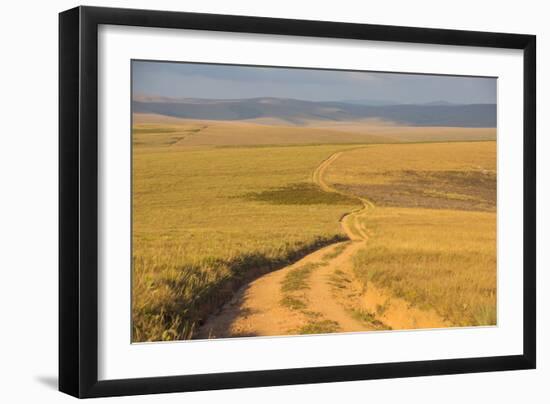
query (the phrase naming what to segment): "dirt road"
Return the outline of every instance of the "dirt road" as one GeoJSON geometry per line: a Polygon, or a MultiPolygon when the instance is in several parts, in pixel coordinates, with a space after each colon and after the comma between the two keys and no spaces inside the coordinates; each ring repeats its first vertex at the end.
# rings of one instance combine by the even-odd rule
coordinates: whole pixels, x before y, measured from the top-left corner
{"type": "MultiPolygon", "coordinates": [[[[367,199],[357,198],[361,201],[362,207],[345,215],[341,220],[342,229],[351,240],[322,248],[312,253],[291,265],[263,276],[240,289],[233,299],[224,306],[220,312],[211,316],[193,338],[221,338],[243,336],[271,336],[295,334],[315,334],[393,329],[430,328],[446,327],[450,325],[433,311],[423,311],[409,305],[406,301],[392,296],[370,283],[367,288],[355,279],[353,268],[353,257],[357,251],[367,248],[369,234],[365,224],[365,217],[374,206],[367,199]]],[[[313,181],[325,192],[341,193],[326,182],[326,170],[345,152],[337,152],[322,162],[313,173],[313,181]]]]}

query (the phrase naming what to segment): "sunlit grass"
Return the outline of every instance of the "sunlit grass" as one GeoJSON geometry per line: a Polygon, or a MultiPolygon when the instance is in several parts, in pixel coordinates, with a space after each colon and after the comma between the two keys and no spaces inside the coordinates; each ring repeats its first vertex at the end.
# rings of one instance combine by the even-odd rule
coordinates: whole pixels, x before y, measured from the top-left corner
{"type": "Polygon", "coordinates": [[[330,154],[347,146],[320,146],[245,148],[172,148],[166,144],[173,132],[152,134],[140,133],[137,138],[141,142],[151,141],[134,148],[133,159],[133,286],[132,291],[133,341],[173,340],[191,338],[199,323],[229,299],[238,287],[261,274],[283,267],[326,245],[347,239],[337,223],[342,214],[359,206],[354,199],[321,195],[309,204],[303,194],[319,194],[310,178],[315,167],[330,154]],[[256,199],[249,196],[255,193],[269,197],[256,199]],[[282,200],[277,191],[284,190],[282,200]],[[275,192],[275,198],[270,198],[270,192],[275,192]]]}
{"type": "Polygon", "coordinates": [[[320,264],[314,263],[310,263],[294,268],[288,272],[281,284],[281,292],[293,292],[301,290],[308,289],[309,287],[307,282],[310,276],[312,271],[316,268],[320,266],[320,264]]]}
{"type": "MultiPolygon", "coordinates": [[[[460,326],[493,325],[497,322],[496,301],[497,297],[496,244],[496,142],[404,145],[374,145],[344,153],[327,171],[327,180],[345,189],[364,191],[369,198],[368,191],[384,185],[379,203],[368,211],[362,222],[370,235],[365,248],[354,257],[354,274],[368,288],[370,282],[422,309],[433,309],[452,324],[460,326]],[[419,198],[432,197],[434,201],[422,201],[425,206],[419,206],[419,198]],[[403,178],[407,178],[407,188],[399,187],[403,178]],[[433,190],[435,183],[441,189],[433,190]],[[452,192],[457,187],[461,192],[452,192]]],[[[381,305],[377,312],[383,313],[386,309],[381,305]]]]}
{"type": "Polygon", "coordinates": [[[342,254],[346,247],[346,243],[341,243],[333,248],[330,252],[326,253],[322,256],[322,260],[325,261],[331,260],[337,257],[342,254]]]}
{"type": "Polygon", "coordinates": [[[306,308],[307,306],[306,302],[305,302],[303,297],[292,296],[290,295],[285,295],[281,300],[280,302],[283,306],[288,308],[291,310],[302,310],[306,308]]]}
{"type": "Polygon", "coordinates": [[[338,331],[340,327],[338,322],[330,320],[313,320],[296,331],[299,334],[322,334],[333,333],[338,331]]]}
{"type": "MultiPolygon", "coordinates": [[[[132,299],[133,341],[190,339],[200,323],[230,298],[238,287],[262,274],[285,266],[326,245],[347,239],[338,222],[342,215],[361,207],[357,199],[323,192],[312,183],[311,175],[316,166],[334,152],[350,149],[351,145],[281,146],[211,148],[201,145],[202,123],[183,126],[140,126],[134,137],[133,168],[133,278],[132,299]],[[187,142],[196,146],[181,146],[187,142]]],[[[354,260],[355,276],[366,285],[372,282],[421,308],[432,308],[456,325],[496,324],[496,216],[492,196],[486,187],[496,181],[495,142],[372,146],[345,152],[327,171],[327,180],[338,187],[381,185],[393,203],[388,206],[381,203],[369,211],[364,224],[371,236],[366,247],[354,260]],[[404,201],[411,205],[420,194],[438,203],[435,209],[398,205],[404,201]],[[385,190],[397,190],[394,184],[406,180],[409,188],[393,194],[385,190]],[[453,203],[462,210],[448,209],[453,203]]],[[[281,305],[306,314],[307,301],[303,296],[312,267],[303,267],[287,280],[281,305]]],[[[338,324],[314,315],[316,311],[309,311],[309,323],[298,333],[322,333],[338,331],[338,324]]],[[[322,257],[325,262],[337,257],[345,248],[341,243],[322,257]]],[[[208,136],[227,136],[217,126],[208,136]]],[[[353,314],[368,322],[373,313],[353,314]]],[[[382,315],[385,309],[382,304],[375,313],[382,315]]],[[[342,283],[342,279],[332,278],[333,283],[342,283]]]]}
{"type": "Polygon", "coordinates": [[[359,252],[354,261],[355,275],[366,284],[372,282],[391,291],[396,296],[402,298],[423,309],[432,308],[456,325],[496,325],[496,213],[398,208],[376,208],[370,212],[364,221],[373,233],[365,249],[359,252]]]}

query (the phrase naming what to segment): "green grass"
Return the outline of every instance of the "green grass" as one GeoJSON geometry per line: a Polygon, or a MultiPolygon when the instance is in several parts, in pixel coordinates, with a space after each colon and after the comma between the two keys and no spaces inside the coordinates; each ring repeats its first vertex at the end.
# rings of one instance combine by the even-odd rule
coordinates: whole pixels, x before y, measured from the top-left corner
{"type": "Polygon", "coordinates": [[[327,193],[320,189],[317,185],[310,183],[299,183],[297,184],[290,184],[284,187],[274,189],[265,191],[248,194],[244,197],[250,200],[270,203],[280,205],[317,205],[321,204],[328,205],[355,204],[357,199],[348,197],[335,193],[327,193]]]}
{"type": "Polygon", "coordinates": [[[348,312],[352,318],[362,323],[373,327],[379,330],[388,330],[392,328],[384,324],[384,323],[377,319],[375,314],[365,310],[356,308],[352,308],[348,310],[348,312]]]}
{"type": "Polygon", "coordinates": [[[283,306],[288,308],[291,310],[302,310],[306,308],[307,306],[303,299],[295,296],[285,295],[281,300],[280,302],[283,306]]]}
{"type": "Polygon", "coordinates": [[[281,284],[281,291],[284,293],[293,292],[303,290],[309,288],[307,281],[312,271],[316,268],[320,266],[320,264],[314,263],[310,263],[299,267],[295,268],[288,272],[281,284]]]}
{"type": "Polygon", "coordinates": [[[336,321],[328,320],[320,320],[318,321],[312,321],[302,327],[298,330],[298,334],[322,334],[333,333],[339,330],[339,325],[336,321]]]}
{"type": "Polygon", "coordinates": [[[331,260],[339,256],[345,249],[347,245],[348,244],[342,243],[337,245],[330,251],[322,256],[322,260],[326,261],[331,260]]]}
{"type": "Polygon", "coordinates": [[[389,308],[391,304],[391,299],[387,299],[383,304],[377,304],[376,307],[376,314],[379,316],[383,316],[389,308]]]}
{"type": "Polygon", "coordinates": [[[319,163],[332,153],[347,146],[317,146],[249,148],[171,147],[157,142],[160,135],[139,134],[140,146],[133,149],[133,280],[132,297],[133,341],[175,340],[192,338],[194,331],[207,316],[229,299],[237,288],[259,275],[285,266],[326,245],[347,239],[341,230],[338,221],[342,214],[359,206],[355,201],[343,198],[327,203],[306,203],[303,193],[317,192],[311,181],[312,172],[319,163]],[[283,199],[285,204],[251,199],[250,194],[292,189],[283,199]],[[295,185],[310,183],[293,190],[295,185]]]}
{"type": "Polygon", "coordinates": [[[321,319],[322,315],[321,313],[309,310],[302,310],[301,312],[308,318],[311,320],[321,319]]]}
{"type": "Polygon", "coordinates": [[[308,300],[303,292],[309,289],[308,281],[313,271],[317,268],[327,264],[323,263],[309,263],[293,269],[287,274],[281,283],[281,290],[283,297],[280,302],[285,307],[291,310],[299,312],[305,316],[307,324],[296,330],[291,330],[290,333],[305,334],[317,334],[332,333],[338,331],[340,327],[338,323],[332,320],[324,319],[322,313],[311,310],[307,310],[308,304],[308,300]]]}
{"type": "Polygon", "coordinates": [[[309,289],[308,281],[311,274],[314,269],[319,267],[322,264],[314,263],[309,263],[290,270],[281,283],[281,292],[283,293],[283,297],[280,302],[284,306],[292,310],[304,310],[307,306],[305,296],[296,294],[296,292],[300,292],[309,289]]]}
{"type": "Polygon", "coordinates": [[[351,281],[347,275],[342,271],[338,269],[337,269],[330,275],[329,280],[329,284],[335,288],[340,289],[345,289],[347,286],[351,281]]]}

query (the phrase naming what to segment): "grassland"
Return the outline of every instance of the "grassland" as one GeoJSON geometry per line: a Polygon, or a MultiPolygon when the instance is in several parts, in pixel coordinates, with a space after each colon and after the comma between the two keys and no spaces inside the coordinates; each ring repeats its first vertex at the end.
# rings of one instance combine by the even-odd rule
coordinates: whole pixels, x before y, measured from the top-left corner
{"type": "Polygon", "coordinates": [[[308,126],[314,127],[318,129],[338,131],[345,133],[367,133],[372,136],[381,137],[385,139],[390,139],[394,142],[440,142],[496,140],[496,128],[475,128],[453,127],[426,127],[404,126],[395,125],[389,122],[370,120],[359,122],[310,122],[308,126]]]}
{"type": "Polygon", "coordinates": [[[299,126],[291,126],[286,122],[274,123],[266,120],[250,121],[223,121],[183,119],[149,114],[134,114],[134,143],[140,145],[153,141],[147,134],[156,133],[154,140],[157,144],[168,144],[178,147],[203,146],[239,146],[248,145],[263,146],[267,145],[334,144],[344,143],[359,144],[415,142],[452,141],[476,140],[496,140],[496,128],[428,127],[396,126],[389,122],[374,120],[351,122],[308,121],[299,126]]]}
{"type": "Polygon", "coordinates": [[[260,274],[279,268],[324,245],[345,239],[338,222],[342,214],[359,206],[355,199],[325,193],[312,186],[311,173],[317,164],[332,153],[345,147],[337,145],[251,148],[176,147],[162,140],[176,135],[165,127],[163,131],[138,131],[134,137],[133,166],[133,341],[190,339],[199,322],[230,298],[235,289],[260,274]]]}
{"type": "Polygon", "coordinates": [[[476,143],[447,143],[396,145],[376,145],[346,152],[326,171],[326,180],[342,192],[369,198],[376,204],[362,220],[369,233],[368,244],[354,257],[354,271],[357,278],[367,287],[371,283],[390,291],[392,295],[401,298],[422,309],[432,309],[455,326],[496,325],[496,142],[476,143]]]}
{"type": "Polygon", "coordinates": [[[173,118],[166,123],[134,123],[134,144],[140,146],[153,142],[159,145],[169,145],[177,147],[206,146],[223,146],[228,147],[286,145],[321,144],[354,143],[358,144],[371,143],[391,143],[396,141],[389,137],[379,136],[371,134],[367,131],[342,131],[331,129],[276,125],[263,125],[239,121],[235,122],[182,120],[174,122],[173,118]],[[153,139],[148,135],[155,134],[153,139]]]}
{"type": "MultiPolygon", "coordinates": [[[[365,217],[361,227],[370,232],[367,247],[354,256],[354,275],[366,286],[373,283],[420,308],[432,308],[455,325],[496,324],[496,213],[496,142],[396,144],[389,129],[368,132],[363,125],[358,129],[271,126],[240,122],[231,123],[138,117],[134,122],[133,143],[133,276],[132,299],[133,342],[191,339],[199,324],[234,296],[235,290],[262,274],[281,268],[322,247],[348,238],[338,223],[344,214],[362,208],[358,197],[372,200],[376,206],[365,217]],[[324,159],[340,151],[344,152],[325,171],[325,179],[341,193],[324,192],[312,180],[312,173],[324,159]]],[[[308,323],[295,333],[336,332],[339,323],[307,307],[303,293],[316,269],[308,266],[293,272],[280,286],[285,287],[280,305],[292,311],[308,313],[308,323]]],[[[427,137],[416,128],[402,139],[432,139],[447,132],[451,141],[465,134],[477,140],[491,136],[491,130],[456,131],[452,129],[433,128],[427,137]]],[[[358,308],[352,314],[356,319],[373,324],[378,310],[365,311],[358,308]]],[[[321,256],[324,265],[340,257],[346,245],[340,245],[321,256]]]]}

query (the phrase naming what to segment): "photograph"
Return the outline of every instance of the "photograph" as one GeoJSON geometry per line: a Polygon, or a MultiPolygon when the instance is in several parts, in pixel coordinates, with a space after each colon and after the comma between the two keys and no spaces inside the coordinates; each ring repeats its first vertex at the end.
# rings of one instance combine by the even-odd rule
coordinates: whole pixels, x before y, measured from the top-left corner
{"type": "Polygon", "coordinates": [[[271,337],[321,334],[497,326],[497,77],[490,77],[216,64],[175,61],[131,60],[132,237],[132,343],[243,337],[271,337]]]}

